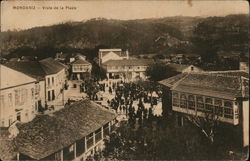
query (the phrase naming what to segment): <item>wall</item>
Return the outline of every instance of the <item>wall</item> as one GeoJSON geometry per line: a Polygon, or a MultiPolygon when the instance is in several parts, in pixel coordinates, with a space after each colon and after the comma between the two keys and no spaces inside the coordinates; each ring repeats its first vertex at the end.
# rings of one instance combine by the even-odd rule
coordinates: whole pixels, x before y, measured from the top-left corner
{"type": "Polygon", "coordinates": [[[55,94],[55,99],[57,99],[57,98],[60,94],[61,90],[64,86],[64,85],[66,78],[65,69],[64,69],[59,72],[55,74],[48,75],[45,77],[46,83],[46,101],[48,101],[48,91],[50,91],[54,90],[55,94]],[[55,81],[52,81],[53,80],[55,81]]]}
{"type": "Polygon", "coordinates": [[[34,94],[35,87],[35,83],[30,83],[28,84],[2,90],[1,91],[1,103],[2,101],[0,108],[1,108],[0,113],[0,125],[6,127],[10,126],[9,125],[9,121],[12,122],[16,120],[17,118],[17,114],[19,111],[21,115],[21,122],[27,122],[33,119],[34,118],[36,113],[35,108],[35,92],[34,94]],[[18,95],[17,96],[16,91],[18,91],[18,95]],[[20,110],[17,112],[16,109],[20,110]],[[18,101],[15,100],[20,100],[18,101]]]}

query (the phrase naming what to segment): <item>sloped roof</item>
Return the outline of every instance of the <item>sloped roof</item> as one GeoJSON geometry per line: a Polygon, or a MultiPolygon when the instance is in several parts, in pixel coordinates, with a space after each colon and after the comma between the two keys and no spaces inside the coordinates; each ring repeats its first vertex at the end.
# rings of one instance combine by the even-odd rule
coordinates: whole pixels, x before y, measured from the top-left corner
{"type": "Polygon", "coordinates": [[[46,74],[43,69],[41,65],[38,61],[21,61],[17,62],[9,62],[5,64],[6,66],[15,70],[23,73],[37,79],[38,80],[44,79],[44,78],[46,74]]]}
{"type": "Polygon", "coordinates": [[[99,105],[88,100],[82,100],[71,105],[67,106],[63,109],[54,113],[53,112],[53,116],[45,115],[40,115],[35,118],[30,122],[22,124],[17,124],[18,130],[19,128],[19,133],[16,138],[16,142],[19,152],[30,157],[34,159],[41,159],[50,155],[72,144],[77,140],[81,139],[101,127],[115,118],[117,115],[105,109],[99,105]]]}
{"type": "Polygon", "coordinates": [[[92,64],[88,62],[88,61],[80,59],[79,59],[75,61],[71,64],[83,64],[87,65],[92,64]]]}
{"type": "Polygon", "coordinates": [[[154,63],[155,62],[151,59],[125,59],[121,60],[110,60],[102,64],[109,66],[146,66],[154,63]]]}
{"type": "Polygon", "coordinates": [[[159,81],[160,84],[165,85],[163,86],[171,87],[186,76],[189,74],[187,73],[181,73],[183,74],[179,74],[175,76],[171,77],[170,78],[159,81]]]}
{"type": "Polygon", "coordinates": [[[242,97],[241,78],[242,77],[236,76],[228,76],[217,74],[219,75],[207,73],[202,73],[198,74],[190,73],[185,77],[174,85],[171,90],[175,90],[177,91],[191,93],[200,95],[204,95],[214,97],[218,97],[226,99],[233,99],[238,97],[242,97]]]}
{"type": "Polygon", "coordinates": [[[57,61],[52,58],[47,58],[39,61],[44,71],[47,75],[54,74],[58,73],[59,72],[63,69],[67,68],[67,66],[57,61]]]}
{"type": "Polygon", "coordinates": [[[16,86],[23,85],[29,83],[35,83],[37,80],[29,76],[28,75],[21,72],[15,70],[4,65],[1,65],[0,63],[0,90],[16,86]]]}
{"type": "Polygon", "coordinates": [[[0,160],[8,161],[13,160],[17,159],[15,157],[17,153],[16,151],[16,147],[13,140],[9,138],[10,133],[9,132],[7,127],[0,127],[0,160]]]}
{"type": "Polygon", "coordinates": [[[213,75],[229,76],[241,76],[247,78],[249,78],[249,73],[245,72],[247,71],[239,70],[231,70],[227,71],[213,71],[205,72],[210,74],[213,75]]]}
{"type": "Polygon", "coordinates": [[[102,57],[103,57],[110,53],[114,53],[121,57],[126,57],[127,55],[126,56],[126,51],[122,51],[121,49],[99,49],[99,53],[100,51],[102,53],[102,57]]]}

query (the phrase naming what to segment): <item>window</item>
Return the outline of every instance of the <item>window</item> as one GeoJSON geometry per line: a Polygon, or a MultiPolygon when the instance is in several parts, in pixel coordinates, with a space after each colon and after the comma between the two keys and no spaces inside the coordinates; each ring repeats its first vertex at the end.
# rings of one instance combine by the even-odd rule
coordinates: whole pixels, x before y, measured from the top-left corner
{"type": "Polygon", "coordinates": [[[9,93],[8,95],[8,99],[9,107],[12,107],[13,106],[12,97],[12,93],[9,93]]]}
{"type": "Polygon", "coordinates": [[[102,138],[102,129],[100,127],[99,129],[95,131],[95,141],[97,142],[101,140],[102,138]]]}
{"type": "Polygon", "coordinates": [[[188,98],[188,107],[189,109],[193,109],[194,111],[195,107],[195,99],[193,95],[189,95],[188,98]]]}
{"type": "Polygon", "coordinates": [[[198,96],[196,97],[197,103],[197,111],[203,111],[204,109],[204,104],[203,97],[202,96],[198,96]]]}
{"type": "Polygon", "coordinates": [[[54,77],[52,77],[52,87],[54,84],[54,77]]]}
{"type": "Polygon", "coordinates": [[[4,95],[1,95],[0,98],[0,107],[3,108],[4,108],[5,105],[4,100],[4,95]]]}
{"type": "Polygon", "coordinates": [[[17,114],[17,120],[20,121],[21,121],[21,113],[19,111],[17,114]]]}
{"type": "Polygon", "coordinates": [[[31,92],[32,99],[34,99],[34,94],[35,96],[34,91],[34,87],[33,89],[32,87],[31,92]]]}
{"type": "Polygon", "coordinates": [[[47,78],[48,86],[50,86],[50,78],[47,78]]]}
{"type": "Polygon", "coordinates": [[[222,100],[218,99],[215,99],[214,105],[215,109],[215,113],[219,116],[223,116],[223,109],[222,104],[222,100]]]}
{"type": "Polygon", "coordinates": [[[17,106],[21,106],[22,105],[27,101],[28,91],[27,89],[18,89],[16,90],[15,91],[15,105],[17,106]]]}
{"type": "Polygon", "coordinates": [[[191,71],[195,70],[194,69],[193,65],[191,68],[191,71]]]}
{"type": "Polygon", "coordinates": [[[181,94],[180,99],[180,107],[183,108],[187,108],[187,99],[185,94],[181,94]]]}
{"type": "Polygon", "coordinates": [[[206,97],[205,102],[205,107],[206,111],[212,113],[213,111],[213,102],[212,98],[210,98],[206,97]]]}
{"type": "Polygon", "coordinates": [[[94,145],[93,134],[94,133],[91,133],[86,137],[87,141],[87,149],[88,149],[94,145]]]}
{"type": "Polygon", "coordinates": [[[176,92],[174,92],[173,95],[173,106],[175,106],[179,107],[179,94],[176,92]]]}
{"type": "Polygon", "coordinates": [[[233,119],[233,103],[230,101],[224,101],[224,117],[228,118],[233,119]]]}
{"type": "Polygon", "coordinates": [[[104,136],[110,135],[109,134],[109,123],[108,123],[104,125],[103,130],[104,136]]]}

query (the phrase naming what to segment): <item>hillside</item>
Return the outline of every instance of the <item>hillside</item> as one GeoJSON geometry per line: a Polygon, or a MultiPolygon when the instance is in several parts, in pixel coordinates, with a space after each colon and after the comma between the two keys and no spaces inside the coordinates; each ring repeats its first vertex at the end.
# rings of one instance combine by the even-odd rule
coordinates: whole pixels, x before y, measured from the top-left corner
{"type": "MultiPolygon", "coordinates": [[[[2,32],[0,36],[2,55],[7,55],[10,57],[24,55],[35,55],[39,57],[44,57],[51,56],[57,52],[82,52],[94,56],[97,52],[98,48],[102,47],[109,48],[117,48],[128,49],[133,54],[137,54],[158,53],[162,54],[175,53],[190,53],[191,47],[192,46],[189,40],[193,37],[193,32],[198,24],[205,23],[208,19],[209,25],[212,18],[212,22],[214,18],[184,17],[167,17],[169,18],[130,20],[121,20],[93,19],[82,22],[71,22],[43,27],[38,27],[21,31],[16,31],[2,32]]],[[[220,18],[220,25],[226,29],[228,22],[234,22],[236,17],[229,16],[220,18]]],[[[238,15],[245,23],[248,16],[242,15],[238,15]]],[[[245,24],[239,23],[237,25],[243,25],[245,24]]],[[[216,26],[214,22],[211,24],[216,26]]]]}

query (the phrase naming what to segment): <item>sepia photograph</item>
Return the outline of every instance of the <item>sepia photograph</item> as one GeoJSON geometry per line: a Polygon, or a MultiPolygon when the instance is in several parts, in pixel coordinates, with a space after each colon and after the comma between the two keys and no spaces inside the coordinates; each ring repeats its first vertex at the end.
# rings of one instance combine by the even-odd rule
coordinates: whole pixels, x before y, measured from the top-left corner
{"type": "Polygon", "coordinates": [[[116,161],[125,160],[134,161],[205,160],[248,161],[249,153],[249,32],[250,27],[249,2],[241,0],[92,0],[1,0],[0,31],[0,161],[116,161]]]}

